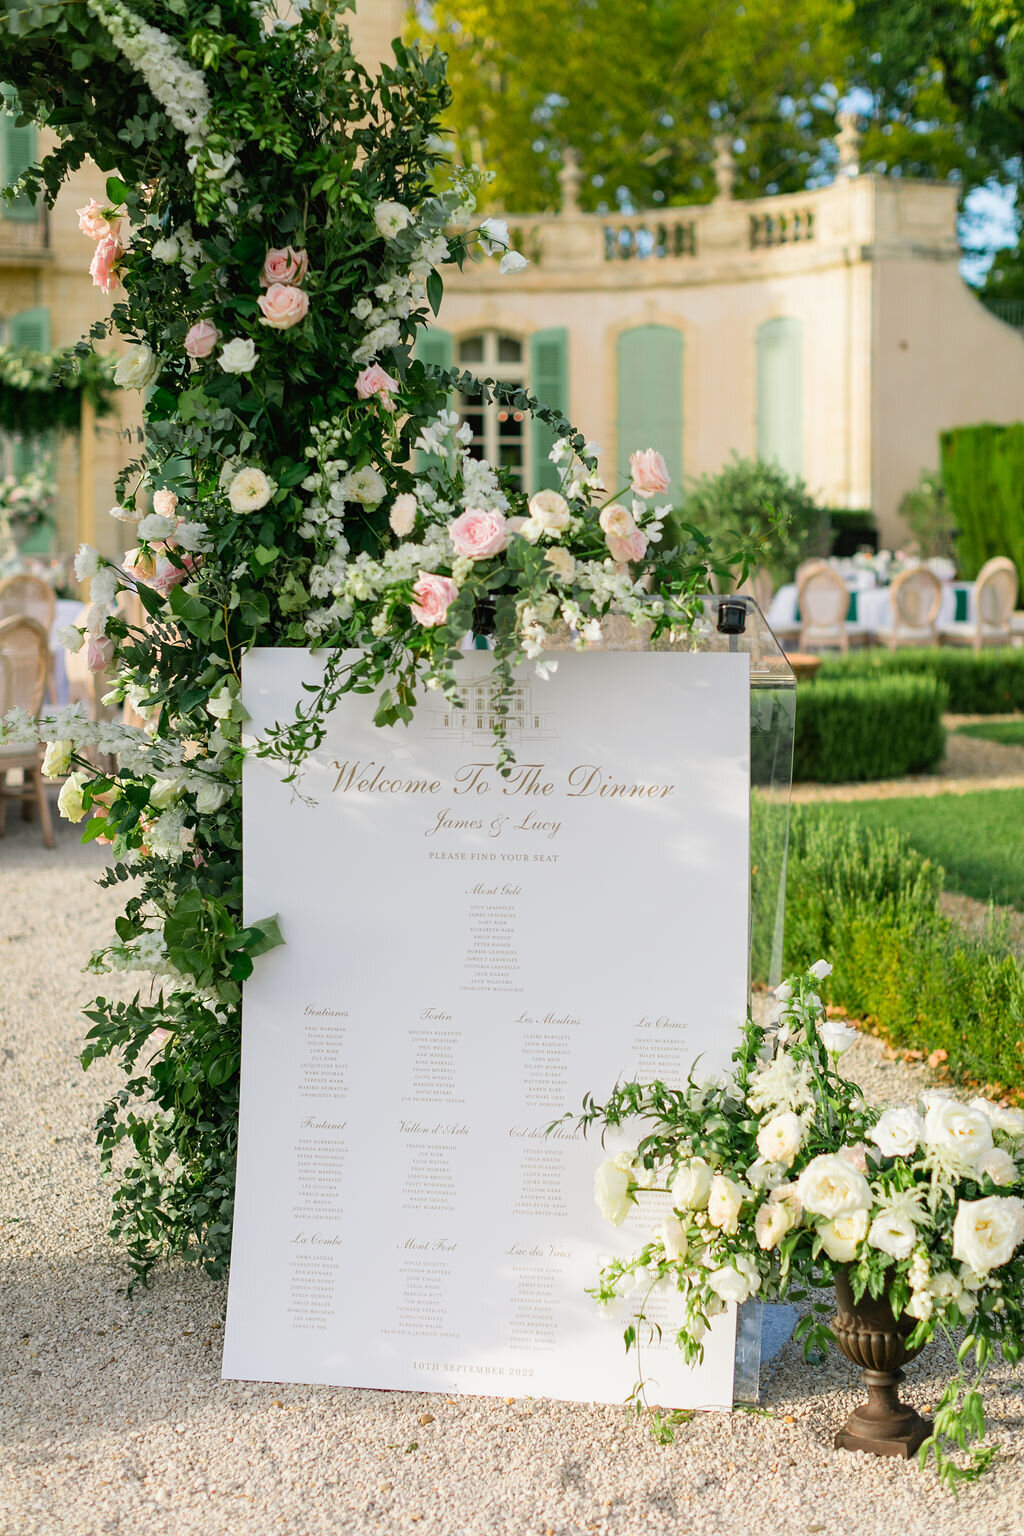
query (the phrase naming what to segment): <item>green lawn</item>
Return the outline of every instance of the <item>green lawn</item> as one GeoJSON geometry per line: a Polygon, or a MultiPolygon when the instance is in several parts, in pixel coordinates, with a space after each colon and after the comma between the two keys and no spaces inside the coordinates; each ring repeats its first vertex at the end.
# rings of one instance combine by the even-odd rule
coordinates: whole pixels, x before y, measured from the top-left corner
{"type": "Polygon", "coordinates": [[[829,803],[828,811],[856,818],[874,827],[892,826],[906,834],[914,848],[946,869],[946,889],[1024,910],[1024,788],[937,796],[829,803]]]}
{"type": "Polygon", "coordinates": [[[958,728],[957,734],[980,738],[1007,745],[1024,746],[1024,717],[1013,720],[975,723],[958,728]]]}

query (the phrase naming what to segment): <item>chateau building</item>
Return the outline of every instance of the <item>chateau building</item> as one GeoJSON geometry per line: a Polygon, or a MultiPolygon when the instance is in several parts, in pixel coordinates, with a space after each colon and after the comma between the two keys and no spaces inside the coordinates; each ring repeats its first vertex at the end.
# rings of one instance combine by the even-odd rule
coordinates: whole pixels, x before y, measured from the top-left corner
{"type": "MultiPolygon", "coordinates": [[[[570,152],[563,170],[561,210],[555,214],[508,216],[514,243],[531,261],[527,270],[502,277],[494,260],[445,270],[446,291],[438,320],[420,341],[421,357],[512,380],[564,411],[601,449],[602,471],[610,489],[622,483],[631,450],[654,445],[665,454],[677,494],[691,477],[721,468],[733,453],[777,460],[833,506],[874,509],[886,542],[899,541],[898,502],[923,469],[936,467],[939,431],[962,423],[1024,419],[1024,338],[981,306],[960,276],[954,186],[858,174],[855,125],[845,120],[840,133],[840,171],[833,184],[813,191],[748,201],[733,200],[730,146],[720,145],[716,201],[629,215],[580,212],[579,171],[570,152]]],[[[93,287],[87,273],[92,244],[79,233],[74,209],[104,194],[104,176],[89,164],[76,172],[51,213],[25,202],[0,208],[0,342],[42,348],[71,345],[108,311],[110,299],[93,287]]],[[[118,467],[134,455],[129,437],[139,428],[138,396],[126,391],[117,420],[93,424],[58,447],[60,547],[71,548],[82,538],[117,556],[125,527],[106,516],[118,467]]],[[[528,490],[552,483],[551,434],[516,412],[460,398],[480,453],[511,468],[528,490]]],[[[403,20],[399,0],[369,0],[352,21],[358,52],[369,65],[385,55],[403,20]]],[[[0,168],[6,183],[40,152],[36,131],[0,114],[0,168]]],[[[23,467],[26,450],[7,444],[2,468],[23,467]]]]}

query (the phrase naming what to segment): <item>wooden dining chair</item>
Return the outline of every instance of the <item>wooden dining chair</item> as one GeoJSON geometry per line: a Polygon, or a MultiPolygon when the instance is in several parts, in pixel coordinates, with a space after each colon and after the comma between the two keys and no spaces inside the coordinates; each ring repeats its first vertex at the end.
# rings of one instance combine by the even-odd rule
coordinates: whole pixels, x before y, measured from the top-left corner
{"type": "MultiPolygon", "coordinates": [[[[0,580],[0,620],[21,615],[35,619],[43,628],[48,638],[48,646],[56,612],[56,598],[52,586],[41,577],[28,573],[20,573],[0,580]]],[[[52,662],[48,651],[48,665],[45,697],[55,703],[52,674],[52,662]]]]}
{"type": "MultiPolygon", "coordinates": [[[[38,716],[43,700],[49,669],[49,634],[35,618],[19,615],[0,620],[0,716],[15,708],[21,708],[34,718],[38,716]]],[[[44,845],[52,849],[55,844],[50,808],[41,768],[43,751],[38,744],[0,744],[0,837],[6,832],[6,800],[15,799],[22,803],[23,815],[29,816],[33,806],[38,810],[44,845]],[[8,773],[21,769],[22,784],[8,788],[8,773]]]]}
{"type": "Polygon", "coordinates": [[[850,594],[841,576],[827,564],[820,562],[806,565],[798,575],[798,604],[801,624],[799,645],[802,652],[816,647],[827,648],[835,647],[844,654],[848,651],[847,614],[850,603],[850,594]]]}
{"type": "Polygon", "coordinates": [[[978,652],[986,645],[1011,645],[1013,638],[1013,616],[1018,594],[1018,575],[1016,565],[1008,557],[994,557],[983,565],[977,576],[974,595],[975,617],[972,621],[941,626],[939,632],[941,644],[970,645],[978,652]]]}

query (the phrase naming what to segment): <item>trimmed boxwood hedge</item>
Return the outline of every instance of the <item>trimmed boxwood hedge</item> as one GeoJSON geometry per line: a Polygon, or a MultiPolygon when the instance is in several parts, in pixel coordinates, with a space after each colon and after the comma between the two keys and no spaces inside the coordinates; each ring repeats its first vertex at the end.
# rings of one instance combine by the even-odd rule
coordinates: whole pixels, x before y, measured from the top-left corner
{"type": "Polygon", "coordinates": [[[881,675],[870,677],[821,677],[798,688],[794,751],[794,780],[834,783],[899,777],[909,773],[930,771],[942,758],[946,740],[941,718],[949,698],[945,686],[933,676],[881,675]]]}
{"type": "MultiPolygon", "coordinates": [[[[946,1052],[945,1066],[952,1076],[968,1083],[1024,1090],[1024,967],[995,929],[986,938],[971,938],[939,909],[943,870],[915,851],[895,829],[871,829],[825,805],[794,807],[791,820],[783,971],[802,970],[823,956],[831,961],[834,973],[821,985],[822,994],[856,1016],[875,1020],[882,1035],[897,1047],[946,1052]]],[[[757,979],[766,975],[768,945],[755,937],[752,965],[757,979]]]]}
{"type": "Polygon", "coordinates": [[[977,654],[968,649],[932,648],[875,649],[823,660],[818,680],[860,677],[883,678],[895,675],[927,675],[937,677],[948,689],[950,710],[958,714],[996,714],[1024,710],[1024,649],[989,648],[977,654]]]}

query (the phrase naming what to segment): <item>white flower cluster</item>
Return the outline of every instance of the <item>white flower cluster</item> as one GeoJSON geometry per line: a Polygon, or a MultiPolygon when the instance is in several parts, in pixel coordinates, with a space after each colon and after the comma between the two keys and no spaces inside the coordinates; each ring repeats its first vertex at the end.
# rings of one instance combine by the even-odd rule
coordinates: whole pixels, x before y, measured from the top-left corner
{"type": "Polygon", "coordinates": [[[184,134],[190,147],[202,145],[211,108],[211,102],[203,73],[182,58],[177,45],[167,34],[145,22],[117,0],[86,0],[87,8],[103,25],[123,55],[143,77],[149,89],[160,103],[172,125],[184,134]]]}

